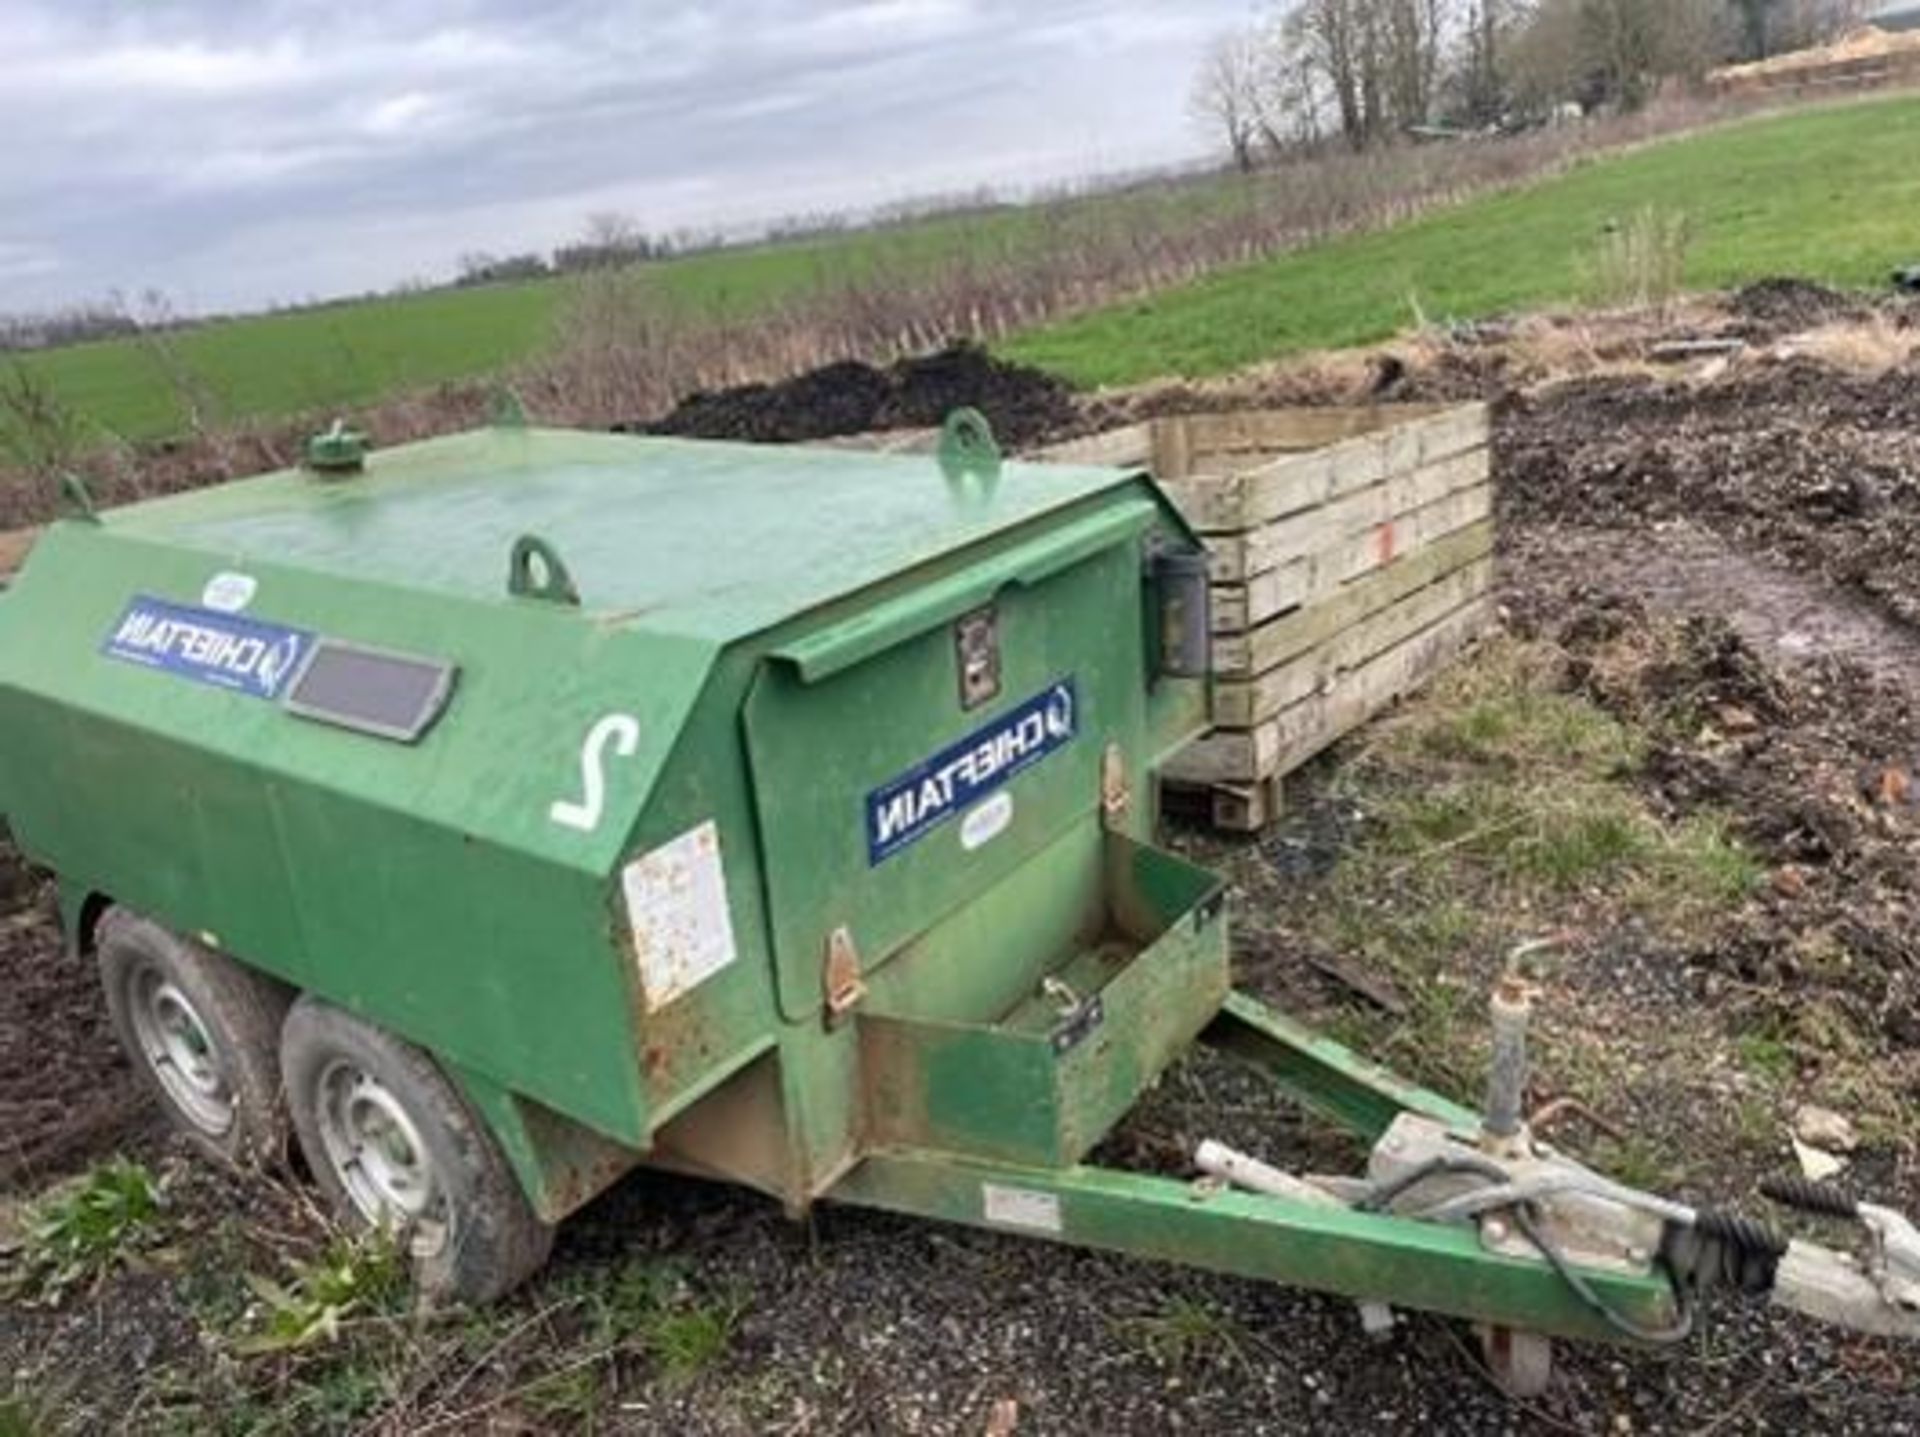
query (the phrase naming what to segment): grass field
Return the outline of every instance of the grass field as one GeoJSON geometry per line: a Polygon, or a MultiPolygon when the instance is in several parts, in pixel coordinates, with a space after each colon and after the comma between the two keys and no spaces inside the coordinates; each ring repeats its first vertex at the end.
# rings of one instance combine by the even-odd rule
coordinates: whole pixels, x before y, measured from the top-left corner
{"type": "MultiPolygon", "coordinates": [[[[1209,375],[1289,352],[1367,342],[1403,329],[1416,315],[1463,318],[1582,296],[1604,226],[1650,207],[1686,218],[1694,237],[1685,274],[1691,287],[1717,287],[1788,272],[1846,285],[1878,284],[1893,265],[1920,259],[1920,173],[1910,162],[1920,135],[1920,99],[1908,97],[1747,122],[1582,165],[1557,179],[1460,205],[1416,222],[1259,262],[1015,337],[1003,351],[1088,385],[1125,383],[1164,374],[1209,375]]],[[[186,428],[188,394],[198,394],[203,424],[358,406],[399,392],[510,369],[552,343],[567,313],[569,281],[545,281],[385,299],[213,324],[152,340],[114,340],[32,355],[18,361],[76,415],[86,440],[162,438],[186,428]]],[[[643,280],[664,307],[732,320],[820,289],[910,283],[915,272],[968,263],[1005,273],[1038,248],[1073,249],[1078,234],[1164,236],[1201,217],[1274,203],[1285,176],[1245,184],[1222,178],[1172,182],[1047,207],[998,209],[789,244],[719,251],[647,267],[643,280]]]]}
{"type": "Polygon", "coordinates": [[[1127,384],[1162,375],[1212,376],[1290,352],[1368,343],[1405,329],[1420,313],[1432,320],[1463,319],[1586,296],[1605,227],[1647,209],[1685,217],[1692,237],[1684,274],[1690,289],[1726,288],[1773,274],[1802,275],[1840,286],[1881,286],[1895,266],[1920,260],[1920,166],[1920,99],[1905,97],[1750,122],[1585,165],[1557,180],[1468,204],[1403,226],[1212,275],[1198,283],[1052,325],[1002,347],[1012,357],[1058,371],[1082,386],[1127,384]]]}
{"type": "MultiPolygon", "coordinates": [[[[115,339],[33,354],[18,360],[101,438],[151,439],[181,431],[187,419],[178,375],[184,371],[212,402],[202,418],[213,423],[365,403],[409,389],[498,372],[541,351],[563,320],[573,281],[561,279],[401,296],[226,321],[146,339],[115,339]]],[[[788,243],[714,251],[648,266],[643,273],[659,301],[693,315],[734,318],[823,287],[848,287],[934,265],[970,261],[989,266],[1076,228],[1165,222],[1175,207],[1214,209],[1237,202],[1242,186],[1209,178],[1088,197],[1060,207],[994,209],[788,243]]]]}

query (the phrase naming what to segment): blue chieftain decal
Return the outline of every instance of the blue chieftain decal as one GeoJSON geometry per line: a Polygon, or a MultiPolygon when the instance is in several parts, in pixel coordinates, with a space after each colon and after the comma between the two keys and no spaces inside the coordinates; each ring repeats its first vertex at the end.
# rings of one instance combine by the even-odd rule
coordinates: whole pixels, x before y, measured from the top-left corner
{"type": "Polygon", "coordinates": [[[1078,719],[1074,680],[1068,677],[883,786],[869,793],[865,807],[870,867],[894,856],[1022,771],[1069,744],[1076,736],[1078,719]]]}
{"type": "Polygon", "coordinates": [[[100,650],[111,657],[267,700],[277,699],[299,668],[314,639],[310,633],[204,609],[175,604],[145,596],[134,597],[100,650]]]}

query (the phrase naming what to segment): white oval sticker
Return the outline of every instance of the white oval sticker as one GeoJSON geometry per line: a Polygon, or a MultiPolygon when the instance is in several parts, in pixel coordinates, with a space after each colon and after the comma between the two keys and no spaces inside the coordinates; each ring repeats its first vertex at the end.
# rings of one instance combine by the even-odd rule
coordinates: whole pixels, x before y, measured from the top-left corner
{"type": "Polygon", "coordinates": [[[994,795],[969,811],[962,820],[960,832],[963,849],[969,851],[977,850],[1000,835],[1010,825],[1014,808],[1012,794],[1003,791],[994,795]]]}
{"type": "Polygon", "coordinates": [[[257,580],[250,575],[223,571],[210,579],[203,590],[201,606],[216,613],[240,613],[251,604],[257,592],[257,580]]]}

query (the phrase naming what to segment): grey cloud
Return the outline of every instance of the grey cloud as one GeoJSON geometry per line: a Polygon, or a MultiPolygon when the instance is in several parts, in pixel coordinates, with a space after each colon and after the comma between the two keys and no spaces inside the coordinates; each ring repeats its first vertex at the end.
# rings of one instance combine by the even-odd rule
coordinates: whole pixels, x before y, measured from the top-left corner
{"type": "Polygon", "coordinates": [[[1157,5],[1149,0],[726,0],[705,4],[570,0],[535,7],[496,0],[396,0],[369,11],[283,0],[240,6],[226,0],[17,0],[0,13],[0,52],[11,56],[12,77],[0,93],[0,223],[0,309],[24,308],[126,288],[163,287],[187,307],[221,307],[383,286],[415,273],[445,273],[461,250],[544,248],[568,238],[589,208],[621,207],[652,227],[740,223],[793,211],[878,203],[918,193],[995,182],[1025,183],[1180,157],[1199,148],[1183,111],[1190,72],[1210,33],[1245,18],[1249,0],[1157,5]]]}

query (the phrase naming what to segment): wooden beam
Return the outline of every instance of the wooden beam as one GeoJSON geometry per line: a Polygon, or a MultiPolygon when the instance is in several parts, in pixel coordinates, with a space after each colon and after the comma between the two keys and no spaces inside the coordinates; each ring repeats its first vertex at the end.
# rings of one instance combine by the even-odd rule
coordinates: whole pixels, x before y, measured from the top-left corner
{"type": "Polygon", "coordinates": [[[1153,457],[1151,427],[1142,423],[1045,447],[1023,457],[1039,462],[1100,467],[1149,468],[1153,457]]]}
{"type": "Polygon", "coordinates": [[[1483,558],[1411,593],[1287,662],[1252,679],[1223,681],[1215,690],[1215,723],[1224,728],[1246,728],[1338,685],[1346,674],[1490,591],[1493,574],[1492,558],[1483,558]]]}
{"type": "Polygon", "coordinates": [[[1348,538],[1323,551],[1250,578],[1245,584],[1213,586],[1212,621],[1215,633],[1239,633],[1335,593],[1343,584],[1418,552],[1456,531],[1493,517],[1493,488],[1489,483],[1453,494],[1389,522],[1387,534],[1377,530],[1348,538]]]}
{"type": "Polygon", "coordinates": [[[1475,450],[1485,450],[1490,440],[1486,405],[1458,406],[1369,432],[1308,452],[1296,453],[1222,474],[1219,451],[1206,449],[1199,417],[1192,421],[1189,452],[1198,459],[1192,477],[1180,479],[1164,470],[1160,472],[1190,523],[1205,533],[1238,534],[1330,502],[1410,470],[1430,466],[1475,450]]]}
{"type": "Polygon", "coordinates": [[[1258,575],[1317,553],[1348,538],[1377,528],[1456,492],[1489,482],[1489,457],[1485,450],[1474,450],[1390,478],[1254,530],[1230,536],[1214,535],[1207,538],[1211,576],[1215,582],[1243,583],[1258,575]]]}
{"type": "Polygon", "coordinates": [[[1493,621],[1493,599],[1484,596],[1343,677],[1336,686],[1249,730],[1220,730],[1188,747],[1173,759],[1163,775],[1172,781],[1199,784],[1251,784],[1288,773],[1399,698],[1423,684],[1490,628],[1493,621]]]}
{"type": "Polygon", "coordinates": [[[1191,417],[1193,449],[1204,454],[1236,453],[1271,454],[1324,448],[1349,439],[1401,427],[1443,412],[1448,406],[1433,404],[1409,404],[1344,407],[1319,407],[1218,412],[1191,417]]]}
{"type": "Polygon", "coordinates": [[[1449,536],[1411,556],[1402,559],[1339,589],[1331,596],[1240,634],[1216,636],[1212,645],[1215,672],[1224,677],[1251,677],[1265,672],[1335,637],[1339,633],[1455,570],[1484,559],[1492,552],[1494,537],[1492,522],[1481,522],[1449,536]]]}

